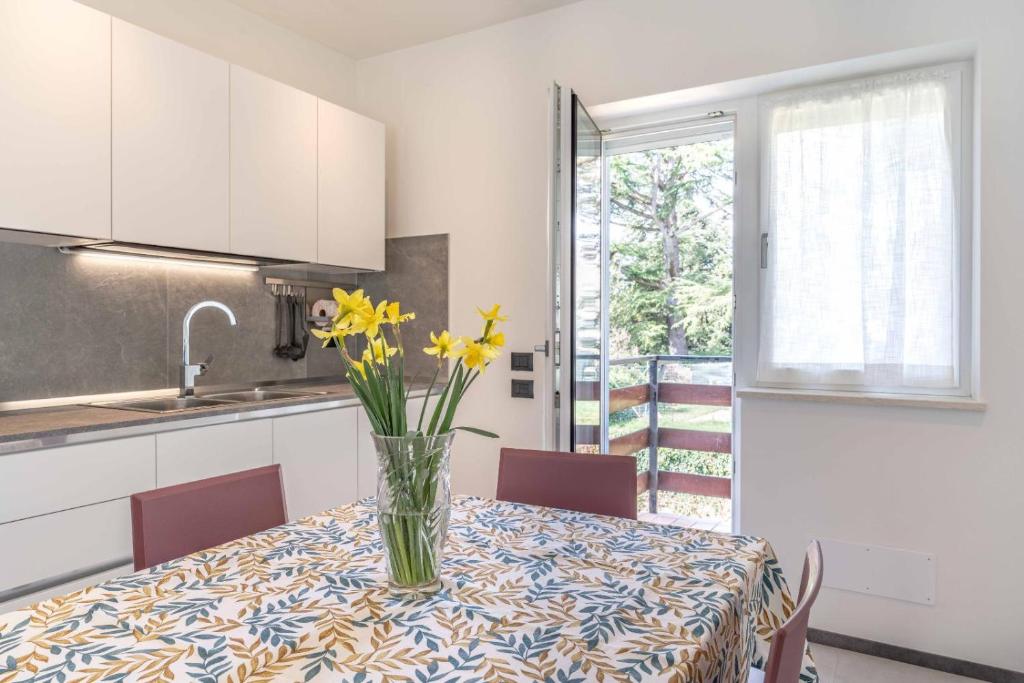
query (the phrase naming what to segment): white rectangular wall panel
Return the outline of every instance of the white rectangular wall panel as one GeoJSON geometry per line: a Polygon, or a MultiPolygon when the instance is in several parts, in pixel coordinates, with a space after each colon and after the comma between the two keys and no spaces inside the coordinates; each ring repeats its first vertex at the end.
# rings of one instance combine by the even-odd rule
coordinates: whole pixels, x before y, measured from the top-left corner
{"type": "Polygon", "coordinates": [[[900,549],[830,540],[821,540],[824,565],[823,586],[929,605],[935,604],[935,558],[932,554],[900,549]]]}
{"type": "Polygon", "coordinates": [[[114,18],[112,50],[113,78],[113,238],[117,240],[181,248],[225,252],[229,247],[229,63],[114,18]]]}
{"type": "Polygon", "coordinates": [[[111,233],[111,59],[110,55],[111,17],[71,0],[3,0],[0,4],[0,227],[92,238],[109,238],[111,233]]]}

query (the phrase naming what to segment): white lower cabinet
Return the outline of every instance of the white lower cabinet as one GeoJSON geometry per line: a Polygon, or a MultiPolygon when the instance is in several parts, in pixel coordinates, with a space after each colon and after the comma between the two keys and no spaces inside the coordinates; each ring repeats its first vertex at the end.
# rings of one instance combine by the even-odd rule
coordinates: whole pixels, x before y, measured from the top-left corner
{"type": "MultiPolygon", "coordinates": [[[[277,463],[281,465],[290,521],[376,494],[377,462],[370,426],[362,407],[351,406],[280,417],[182,429],[146,436],[32,451],[0,457],[0,576],[0,614],[46,598],[64,594],[130,572],[132,552],[130,494],[277,463]],[[50,588],[32,585],[61,581],[50,588]]],[[[409,421],[414,427],[424,398],[412,398],[408,403],[409,421]]]]}
{"type": "Polygon", "coordinates": [[[357,472],[357,408],[351,407],[314,412],[273,419],[273,461],[281,465],[289,520],[294,520],[354,501],[358,498],[357,472]]]}
{"type": "Polygon", "coordinates": [[[174,431],[157,435],[157,487],[163,487],[273,464],[273,447],[272,420],[264,419],[174,431]]]}
{"type": "MultiPolygon", "coordinates": [[[[360,407],[357,409],[358,449],[358,498],[363,498],[376,495],[377,491],[377,456],[372,437],[372,429],[364,408],[360,407]]],[[[425,398],[421,397],[409,398],[407,405],[407,419],[412,429],[418,424],[421,409],[425,398]]],[[[429,422],[429,413],[425,418],[425,422],[429,422]]],[[[428,410],[434,408],[432,403],[428,410]]]]}
{"type": "MultiPolygon", "coordinates": [[[[132,555],[132,536],[129,498],[121,499],[72,509],[0,525],[0,548],[5,549],[4,558],[0,565],[0,595],[14,588],[94,568],[104,571],[130,563],[132,555]]],[[[8,602],[25,605],[30,599],[27,595],[8,602]]],[[[62,589],[58,586],[43,592],[49,595],[60,595],[62,589]]]]}

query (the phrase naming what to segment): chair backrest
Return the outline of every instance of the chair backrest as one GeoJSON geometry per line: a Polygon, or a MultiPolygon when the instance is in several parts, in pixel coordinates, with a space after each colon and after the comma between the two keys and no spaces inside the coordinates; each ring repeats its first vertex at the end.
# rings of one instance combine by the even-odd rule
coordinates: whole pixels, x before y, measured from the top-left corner
{"type": "Polygon", "coordinates": [[[503,448],[501,449],[496,498],[501,500],[632,519],[637,518],[636,459],[632,456],[585,454],[503,448]]]}
{"type": "Polygon", "coordinates": [[[796,608],[784,624],[778,628],[772,638],[764,678],[764,683],[797,683],[801,672],[806,643],[808,624],[811,609],[821,588],[823,573],[823,562],[820,544],[815,540],[810,543],[806,552],[801,581],[800,592],[796,608]]]}
{"type": "Polygon", "coordinates": [[[286,523],[286,510],[280,464],[264,467],[138,493],[131,496],[134,565],[136,570],[146,568],[286,523]]]}

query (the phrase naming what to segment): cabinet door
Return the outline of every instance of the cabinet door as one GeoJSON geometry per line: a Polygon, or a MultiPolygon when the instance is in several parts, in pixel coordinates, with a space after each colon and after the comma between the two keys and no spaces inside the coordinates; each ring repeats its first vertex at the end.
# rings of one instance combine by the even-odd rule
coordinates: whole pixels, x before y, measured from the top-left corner
{"type": "Polygon", "coordinates": [[[318,263],[376,270],[384,270],[385,208],[385,130],[383,124],[326,101],[318,100],[318,242],[317,259],[318,263]]]}
{"type": "Polygon", "coordinates": [[[93,238],[109,238],[111,233],[111,143],[110,16],[69,0],[5,0],[0,3],[0,227],[93,238]]]}
{"type": "Polygon", "coordinates": [[[180,430],[157,435],[157,486],[162,487],[255,468],[272,464],[272,450],[273,444],[271,419],[251,421],[180,430]]]}
{"type": "Polygon", "coordinates": [[[344,408],[296,415],[274,419],[273,432],[273,461],[281,465],[284,480],[288,515],[293,520],[356,501],[357,497],[357,421],[355,408],[344,408]]]}
{"type": "MultiPolygon", "coordinates": [[[[375,496],[377,492],[377,458],[375,446],[372,437],[372,428],[363,408],[359,407],[357,411],[358,457],[358,498],[362,499],[369,496],[375,496]]],[[[421,397],[411,397],[407,404],[407,419],[413,428],[417,424],[421,408],[425,399],[421,397]]],[[[429,414],[424,420],[429,421],[429,414]]],[[[429,411],[433,406],[428,406],[429,411]]]]}
{"type": "Polygon", "coordinates": [[[231,188],[230,251],[234,253],[311,262],[316,261],[317,215],[317,97],[241,68],[231,65],[230,164],[231,188]]]}
{"type": "Polygon", "coordinates": [[[229,70],[228,63],[114,18],[112,51],[113,135],[113,238],[117,240],[183,248],[225,252],[229,249],[229,70]]]}

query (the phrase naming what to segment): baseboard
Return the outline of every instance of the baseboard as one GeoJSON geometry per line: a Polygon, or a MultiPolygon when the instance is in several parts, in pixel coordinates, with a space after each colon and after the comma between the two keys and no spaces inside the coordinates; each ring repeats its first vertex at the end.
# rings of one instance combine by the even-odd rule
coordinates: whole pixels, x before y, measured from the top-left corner
{"type": "Polygon", "coordinates": [[[994,683],[1024,683],[1024,673],[902,647],[818,629],[810,628],[807,636],[810,642],[901,662],[917,666],[994,683]]]}

